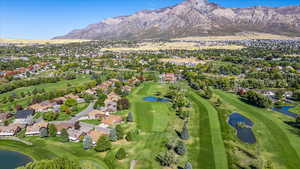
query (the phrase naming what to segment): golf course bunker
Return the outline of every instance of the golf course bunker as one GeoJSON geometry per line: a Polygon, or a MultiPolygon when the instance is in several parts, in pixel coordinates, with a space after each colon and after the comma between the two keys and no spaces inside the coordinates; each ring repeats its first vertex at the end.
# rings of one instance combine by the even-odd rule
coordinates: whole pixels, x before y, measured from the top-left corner
{"type": "Polygon", "coordinates": [[[237,137],[242,141],[246,143],[252,144],[256,143],[256,139],[252,130],[252,126],[254,125],[252,121],[244,116],[238,113],[232,113],[229,117],[228,123],[237,130],[237,137]]]}
{"type": "Polygon", "coordinates": [[[296,118],[298,115],[295,113],[290,112],[289,109],[296,107],[294,106],[283,106],[281,107],[274,107],[272,110],[276,111],[289,116],[292,117],[296,118]]]}
{"type": "Polygon", "coordinates": [[[170,102],[170,100],[169,99],[157,97],[150,96],[148,97],[144,97],[143,100],[149,102],[170,102]]]}

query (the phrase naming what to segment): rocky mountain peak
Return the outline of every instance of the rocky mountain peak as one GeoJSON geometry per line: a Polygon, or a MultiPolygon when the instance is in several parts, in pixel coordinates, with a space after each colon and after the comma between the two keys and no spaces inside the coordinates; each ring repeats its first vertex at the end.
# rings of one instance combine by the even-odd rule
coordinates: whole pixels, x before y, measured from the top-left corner
{"type": "Polygon", "coordinates": [[[73,31],[64,36],[56,37],[56,39],[86,39],[109,40],[130,40],[153,39],[165,39],[192,36],[212,36],[233,35],[240,32],[257,32],[288,35],[293,36],[300,36],[300,6],[293,6],[276,8],[266,7],[232,8],[224,8],[216,4],[208,2],[207,0],[187,0],[175,6],[154,10],[146,10],[138,12],[132,15],[112,18],[109,18],[98,23],[90,25],[83,29],[73,31]]]}

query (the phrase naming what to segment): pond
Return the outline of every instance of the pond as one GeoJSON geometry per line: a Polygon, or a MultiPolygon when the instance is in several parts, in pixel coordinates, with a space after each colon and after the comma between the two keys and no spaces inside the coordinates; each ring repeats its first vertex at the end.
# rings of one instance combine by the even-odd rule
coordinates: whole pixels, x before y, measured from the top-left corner
{"type": "Polygon", "coordinates": [[[289,116],[292,117],[296,118],[298,115],[298,114],[290,112],[289,109],[296,107],[294,106],[283,106],[281,107],[274,107],[272,110],[276,111],[289,116]]]}
{"type": "Polygon", "coordinates": [[[256,139],[254,134],[252,130],[252,126],[254,125],[252,121],[244,116],[238,113],[232,113],[229,117],[228,123],[237,130],[237,137],[242,141],[246,143],[253,144],[256,142],[256,139]]]}
{"type": "Polygon", "coordinates": [[[30,162],[32,162],[32,159],[29,157],[23,154],[17,152],[2,150],[0,150],[0,162],[1,166],[0,168],[7,169],[14,169],[21,166],[25,165],[30,162]]]}
{"type": "Polygon", "coordinates": [[[143,99],[144,101],[153,102],[170,102],[171,100],[164,98],[150,96],[148,97],[144,97],[143,99]]]}

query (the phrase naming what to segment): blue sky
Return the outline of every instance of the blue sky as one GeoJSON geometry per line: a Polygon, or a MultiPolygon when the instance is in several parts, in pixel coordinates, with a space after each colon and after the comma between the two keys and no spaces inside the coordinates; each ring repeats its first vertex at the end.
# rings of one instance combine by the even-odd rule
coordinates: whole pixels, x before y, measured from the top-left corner
{"type": "MultiPolygon", "coordinates": [[[[55,36],[64,34],[76,28],[82,28],[92,23],[96,23],[106,18],[110,17],[128,15],[140,10],[147,9],[155,9],[177,4],[184,0],[0,0],[0,38],[7,38],[38,39],[49,39],[55,36]]],[[[300,0],[209,0],[210,2],[214,2],[224,7],[232,7],[236,8],[254,6],[272,6],[274,7],[290,5],[300,5],[300,0]]]]}

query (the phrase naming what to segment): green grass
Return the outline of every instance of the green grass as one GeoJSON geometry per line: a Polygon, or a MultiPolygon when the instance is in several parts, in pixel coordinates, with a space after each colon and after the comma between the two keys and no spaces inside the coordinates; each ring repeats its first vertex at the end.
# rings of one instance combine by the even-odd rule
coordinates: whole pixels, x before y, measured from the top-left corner
{"type": "Polygon", "coordinates": [[[57,138],[51,138],[43,139],[36,137],[29,137],[26,139],[34,144],[32,146],[26,145],[20,142],[4,140],[0,140],[0,149],[2,149],[21,152],[31,157],[35,160],[52,159],[58,157],[66,157],[80,162],[80,163],[84,162],[85,163],[94,164],[94,167],[98,169],[108,169],[106,165],[102,160],[101,154],[96,152],[93,150],[84,150],[81,143],[61,143],[57,141],[57,138]]]}
{"type": "Polygon", "coordinates": [[[206,100],[200,97],[194,92],[190,91],[188,95],[189,100],[192,102],[194,110],[191,120],[190,125],[189,124],[193,143],[189,145],[189,159],[192,160],[193,167],[201,169],[228,169],[227,158],[226,153],[223,141],[218,117],[218,113],[210,103],[206,100]]]}
{"type": "Polygon", "coordinates": [[[297,106],[296,106],[293,108],[289,109],[289,111],[297,114],[300,114],[300,105],[297,106]]]}
{"type": "Polygon", "coordinates": [[[102,123],[98,120],[81,120],[81,122],[88,123],[88,124],[97,125],[101,124],[102,123]]]}
{"type": "Polygon", "coordinates": [[[222,101],[230,107],[231,107],[232,111],[236,111],[246,116],[252,120],[255,124],[253,128],[257,141],[256,146],[259,147],[259,150],[264,160],[268,160],[272,161],[276,168],[289,169],[298,169],[300,165],[300,161],[299,158],[300,152],[295,150],[300,150],[300,144],[299,146],[300,139],[297,131],[284,123],[284,121],[288,121],[293,119],[286,116],[280,114],[276,112],[263,109],[252,106],[245,103],[239,100],[237,96],[217,90],[214,92],[221,97],[222,101]]]}
{"type": "Polygon", "coordinates": [[[162,85],[155,83],[144,83],[129,96],[129,98],[132,104],[130,109],[134,114],[134,118],[136,118],[136,120],[138,128],[146,132],[160,132],[164,131],[167,127],[169,115],[171,114],[170,107],[170,103],[153,102],[149,102],[143,101],[143,98],[149,96],[153,96],[155,92],[160,91],[161,93],[165,93],[167,89],[167,85],[162,85]]]}

